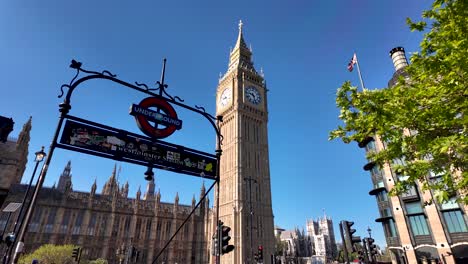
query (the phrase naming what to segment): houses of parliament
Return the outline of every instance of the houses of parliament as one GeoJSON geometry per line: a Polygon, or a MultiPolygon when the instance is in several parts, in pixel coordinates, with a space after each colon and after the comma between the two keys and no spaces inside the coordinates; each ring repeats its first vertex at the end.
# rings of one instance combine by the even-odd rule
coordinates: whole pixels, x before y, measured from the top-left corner
{"type": "MultiPolygon", "coordinates": [[[[216,115],[222,115],[221,132],[224,138],[222,149],[219,190],[215,195],[220,201],[219,208],[210,208],[208,199],[202,203],[160,257],[157,263],[176,263],[183,264],[214,263],[214,258],[211,254],[212,238],[215,228],[215,212],[219,209],[219,215],[224,224],[231,227],[231,244],[235,245],[235,250],[221,257],[222,263],[237,264],[254,263],[254,255],[259,247],[263,247],[264,263],[270,263],[275,244],[269,168],[267,126],[268,119],[266,82],[253,66],[252,51],[246,46],[240,22],[237,40],[229,56],[228,70],[219,80],[216,98],[216,115]]],[[[161,201],[160,191],[155,192],[155,180],[148,182],[143,194],[139,189],[134,199],[129,197],[129,185],[118,183],[116,168],[109,168],[109,176],[100,193],[95,182],[87,192],[74,191],[72,181],[72,161],[65,165],[56,186],[42,188],[25,237],[25,251],[30,252],[44,244],[73,244],[83,248],[82,255],[88,259],[106,258],[110,263],[118,263],[118,249],[122,247],[127,249],[135,247],[140,253],[137,263],[151,263],[192,210],[205,193],[205,186],[200,186],[200,197],[193,197],[191,205],[179,204],[178,194],[170,203],[161,201]]],[[[31,118],[24,126],[18,138],[0,144],[0,158],[5,159],[8,155],[14,162],[8,167],[0,162],[0,171],[2,179],[1,191],[5,194],[2,209],[11,202],[21,202],[28,186],[20,184],[27,161],[31,118]]],[[[7,212],[0,214],[0,231],[11,232],[15,221],[7,221],[7,212]]],[[[9,217],[16,219],[16,212],[9,217]]]]}

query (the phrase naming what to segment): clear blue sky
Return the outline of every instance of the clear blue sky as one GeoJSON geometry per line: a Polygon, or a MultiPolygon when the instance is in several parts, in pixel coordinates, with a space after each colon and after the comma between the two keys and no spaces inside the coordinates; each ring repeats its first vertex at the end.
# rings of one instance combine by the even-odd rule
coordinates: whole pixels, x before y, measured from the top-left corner
{"type": "MultiPolygon", "coordinates": [[[[11,136],[16,136],[29,116],[34,116],[29,158],[25,182],[29,179],[33,165],[33,153],[43,145],[49,146],[58,118],[59,86],[70,81],[74,73],[68,66],[72,58],[81,61],[87,70],[110,70],[123,80],[153,83],[160,78],[162,59],[168,58],[166,79],[171,94],[182,96],[189,105],[202,105],[213,114],[215,110],[215,94],[219,73],[227,71],[228,55],[237,38],[239,18],[243,20],[245,40],[252,45],[256,70],[263,68],[269,89],[269,135],[272,193],[275,224],[287,229],[304,226],[306,219],[321,216],[323,208],[334,219],[337,238],[339,234],[337,224],[341,219],[355,220],[359,236],[366,235],[367,226],[372,227],[378,244],[385,245],[382,226],[374,221],[378,214],[375,198],[368,195],[371,185],[370,175],[361,169],[365,162],[364,152],[354,144],[347,145],[339,141],[328,142],[328,133],[340,123],[335,102],[335,90],[347,79],[359,85],[357,74],[348,72],[345,67],[356,50],[366,86],[370,88],[384,87],[394,71],[388,53],[393,47],[404,46],[408,52],[417,51],[422,35],[410,32],[405,23],[406,17],[419,18],[422,10],[430,4],[424,1],[204,1],[56,1],[0,1],[0,115],[11,117],[17,122],[11,136]]],[[[139,133],[133,117],[128,114],[129,106],[143,99],[142,95],[105,81],[95,81],[82,86],[74,94],[71,113],[93,121],[139,133]]],[[[46,181],[47,187],[56,182],[67,161],[72,160],[73,189],[87,191],[96,177],[99,191],[111,173],[114,161],[58,149],[55,153],[46,181]]],[[[208,124],[186,112],[178,111],[185,127],[167,140],[212,153],[215,147],[215,136],[208,124]]],[[[203,179],[156,170],[156,186],[161,189],[162,200],[172,202],[178,190],[182,203],[189,203],[194,193],[197,198],[203,179]]],[[[120,182],[130,181],[130,196],[134,197],[139,184],[144,189],[146,183],[143,177],[144,168],[122,162],[120,182]]]]}

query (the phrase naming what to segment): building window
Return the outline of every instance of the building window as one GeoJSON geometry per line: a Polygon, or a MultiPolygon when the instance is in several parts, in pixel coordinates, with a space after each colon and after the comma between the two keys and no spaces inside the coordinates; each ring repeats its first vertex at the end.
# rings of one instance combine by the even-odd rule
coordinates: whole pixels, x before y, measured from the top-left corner
{"type": "Polygon", "coordinates": [[[135,235],[136,239],[139,239],[140,238],[141,226],[141,218],[138,218],[136,224],[135,231],[135,235]]]}
{"type": "Polygon", "coordinates": [[[57,208],[51,208],[48,215],[47,222],[45,226],[44,233],[51,233],[53,230],[53,228],[55,221],[57,210],[57,208]]]}
{"type": "Polygon", "coordinates": [[[68,229],[68,226],[70,219],[71,212],[69,210],[65,210],[60,227],[59,233],[64,234],[66,234],[68,229]]]}
{"type": "Polygon", "coordinates": [[[448,229],[449,233],[468,232],[468,231],[465,219],[461,210],[460,209],[455,197],[454,197],[449,200],[449,201],[445,203],[440,205],[441,210],[446,224],[448,229]]]}
{"type": "Polygon", "coordinates": [[[371,140],[365,147],[365,149],[367,153],[371,152],[375,152],[377,150],[376,145],[374,140],[371,140]]]}
{"type": "Polygon", "coordinates": [[[381,202],[388,201],[388,196],[386,191],[384,190],[382,190],[382,191],[378,193],[376,197],[377,197],[378,202],[381,202]]]}
{"type": "Polygon", "coordinates": [[[125,235],[123,236],[128,237],[129,235],[130,229],[131,217],[132,216],[127,216],[125,220],[124,229],[124,233],[125,235]]]}
{"type": "MultiPolygon", "coordinates": [[[[412,186],[410,186],[406,192],[401,195],[402,198],[417,197],[418,197],[418,193],[416,188],[413,184],[412,186]]],[[[399,175],[398,178],[399,181],[404,181],[408,180],[409,176],[405,176],[399,175]]]]}
{"type": "Polygon", "coordinates": [[[161,227],[162,225],[160,219],[157,224],[157,228],[156,232],[157,232],[156,236],[159,240],[161,237],[161,227]]]}
{"type": "Polygon", "coordinates": [[[425,235],[430,235],[427,223],[423,210],[419,201],[417,202],[406,203],[405,206],[407,214],[413,234],[414,236],[425,235]]]}
{"type": "Polygon", "coordinates": [[[101,226],[99,231],[99,235],[101,236],[105,236],[106,235],[107,223],[107,218],[103,216],[101,216],[101,226]]]}
{"type": "Polygon", "coordinates": [[[387,221],[383,222],[383,225],[386,237],[397,237],[397,235],[395,223],[393,219],[388,219],[387,221]]]}
{"type": "Polygon", "coordinates": [[[381,217],[391,217],[392,215],[390,208],[386,207],[388,208],[385,208],[380,211],[381,217]]]}
{"type": "Polygon", "coordinates": [[[95,231],[96,219],[96,214],[92,213],[91,214],[89,221],[87,234],[91,236],[93,236],[95,231]]]}
{"type": "Polygon", "coordinates": [[[372,176],[376,178],[381,178],[382,176],[381,170],[380,169],[378,165],[376,165],[372,167],[371,172],[372,176]]]}
{"type": "Polygon", "coordinates": [[[171,223],[169,220],[166,224],[166,238],[168,239],[170,238],[172,234],[171,233],[171,223]]]}
{"type": "Polygon", "coordinates": [[[461,210],[456,210],[454,211],[449,211],[443,212],[443,215],[448,228],[449,233],[466,232],[468,232],[465,220],[462,214],[461,210]]]}
{"type": "Polygon", "coordinates": [[[83,217],[83,212],[79,211],[77,214],[75,221],[75,223],[72,229],[72,235],[79,235],[80,233],[83,217]]]}
{"type": "Polygon", "coordinates": [[[189,225],[190,224],[186,223],[184,229],[184,238],[187,239],[189,238],[189,225]]]}
{"type": "Polygon", "coordinates": [[[30,225],[29,223],[28,231],[31,232],[38,232],[39,228],[40,221],[42,212],[42,208],[40,207],[34,210],[33,216],[30,225]]]}
{"type": "Polygon", "coordinates": [[[380,188],[384,188],[385,187],[383,181],[381,181],[377,182],[374,186],[374,189],[380,188]]]}
{"type": "Polygon", "coordinates": [[[119,216],[115,216],[114,224],[112,230],[112,236],[117,236],[119,234],[120,218],[119,216]]]}
{"type": "Polygon", "coordinates": [[[146,236],[145,236],[147,240],[150,238],[152,224],[151,219],[147,219],[146,226],[146,236]]]}

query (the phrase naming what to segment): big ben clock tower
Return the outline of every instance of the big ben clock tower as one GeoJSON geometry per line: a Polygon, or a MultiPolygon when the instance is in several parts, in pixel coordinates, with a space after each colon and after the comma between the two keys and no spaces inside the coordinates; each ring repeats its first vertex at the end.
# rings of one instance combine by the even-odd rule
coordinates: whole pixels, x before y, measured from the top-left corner
{"type": "Polygon", "coordinates": [[[239,22],[239,34],[235,46],[230,55],[228,70],[220,80],[217,89],[217,115],[222,115],[221,132],[224,137],[222,147],[223,152],[220,165],[220,192],[219,212],[221,221],[226,225],[231,227],[231,241],[236,250],[222,256],[221,263],[238,264],[255,263],[254,255],[262,251],[263,263],[271,263],[271,256],[274,252],[275,240],[274,235],[270,180],[268,142],[267,123],[268,119],[267,102],[267,91],[263,77],[255,69],[251,58],[252,53],[244,41],[242,29],[242,22],[239,22]]]}

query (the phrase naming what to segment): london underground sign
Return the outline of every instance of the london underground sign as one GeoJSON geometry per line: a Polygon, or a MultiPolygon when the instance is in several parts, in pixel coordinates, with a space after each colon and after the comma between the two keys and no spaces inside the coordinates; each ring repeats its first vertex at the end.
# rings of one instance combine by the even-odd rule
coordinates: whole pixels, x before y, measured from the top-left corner
{"type": "Polygon", "coordinates": [[[149,97],[144,99],[137,105],[133,104],[130,109],[130,114],[134,116],[136,120],[137,124],[141,131],[152,138],[160,139],[168,137],[172,134],[177,130],[181,129],[182,125],[182,121],[178,119],[177,113],[171,105],[165,100],[160,98],[154,97],[149,97]],[[151,110],[150,107],[156,108],[158,111],[151,110]],[[164,128],[159,128],[158,124],[165,126],[164,128]],[[154,127],[151,123],[152,121],[156,124],[154,127]],[[160,111],[164,112],[165,114],[160,113],[160,111]]]}
{"type": "MultiPolygon", "coordinates": [[[[164,59],[161,81],[156,81],[157,87],[149,87],[145,84],[136,82],[133,84],[119,79],[113,74],[106,70],[100,72],[83,69],[80,61],[72,60],[70,68],[75,69],[76,73],[70,82],[61,86],[59,98],[65,98],[59,106],[60,115],[49,150],[27,209],[12,248],[17,248],[23,244],[25,232],[30,222],[54,152],[56,148],[60,148],[149,167],[145,176],[153,175],[152,170],[154,168],[195,176],[207,178],[215,180],[181,225],[154,259],[155,263],[182,227],[195,212],[216,183],[219,191],[219,181],[222,138],[220,127],[222,116],[212,116],[201,106],[189,106],[179,97],[168,94],[166,90],[168,86],[164,81],[166,60],[164,59]],[[73,93],[81,84],[93,80],[105,80],[145,94],[150,97],[145,98],[138,104],[131,105],[130,114],[134,116],[139,127],[147,137],[127,131],[97,123],[78,117],[69,114],[71,107],[71,100],[73,93]],[[172,105],[174,105],[204,117],[212,126],[216,134],[216,152],[212,154],[159,140],[167,137],[182,128],[182,123],[172,105]]],[[[19,251],[15,251],[11,259],[16,259],[19,251]]],[[[216,207],[219,208],[219,195],[217,195],[216,207]]],[[[219,217],[216,210],[216,222],[219,217]]]]}

